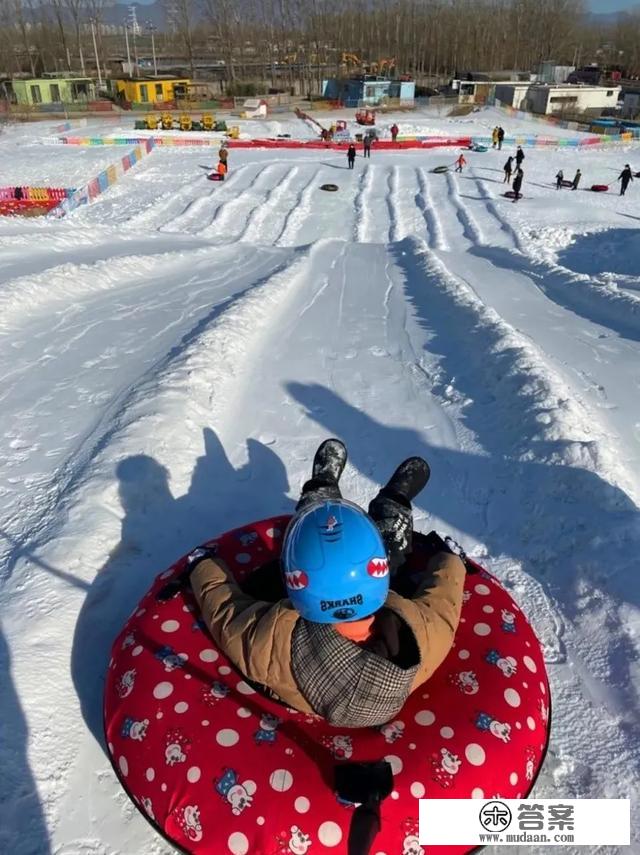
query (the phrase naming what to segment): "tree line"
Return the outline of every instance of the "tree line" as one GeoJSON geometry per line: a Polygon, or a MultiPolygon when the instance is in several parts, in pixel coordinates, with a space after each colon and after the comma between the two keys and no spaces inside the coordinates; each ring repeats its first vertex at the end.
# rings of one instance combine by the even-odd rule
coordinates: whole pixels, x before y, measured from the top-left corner
{"type": "MultiPolygon", "coordinates": [[[[305,79],[310,87],[328,73],[351,73],[374,63],[420,79],[449,78],[469,70],[534,69],[546,58],[571,66],[590,62],[622,66],[630,76],[640,75],[640,10],[604,24],[586,13],[583,0],[352,0],[346,4],[343,0],[163,0],[166,24],[156,36],[159,52],[179,52],[194,73],[194,58],[204,56],[224,61],[224,75],[229,85],[256,76],[255,67],[261,63],[276,84],[305,79]]],[[[0,71],[7,74],[66,70],[94,72],[96,48],[104,68],[110,55],[123,53],[125,31],[110,36],[103,26],[106,0],[0,0],[0,71]],[[95,48],[89,22],[94,21],[95,48]]]]}

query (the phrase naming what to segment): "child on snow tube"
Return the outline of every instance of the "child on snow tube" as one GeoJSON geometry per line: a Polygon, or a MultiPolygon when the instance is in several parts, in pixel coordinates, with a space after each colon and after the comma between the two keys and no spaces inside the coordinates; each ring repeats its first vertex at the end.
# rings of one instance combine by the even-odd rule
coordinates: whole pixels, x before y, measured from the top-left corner
{"type": "Polygon", "coordinates": [[[288,706],[307,713],[316,713],[340,728],[381,726],[398,715],[410,693],[430,677],[450,651],[460,618],[465,572],[463,561],[433,532],[434,553],[411,596],[403,596],[389,587],[412,548],[412,500],[425,486],[431,473],[425,461],[415,456],[403,462],[369,505],[369,516],[357,506],[342,499],[338,483],[347,459],[346,447],[337,439],[324,441],[315,454],[312,478],[304,486],[294,516],[286,532],[281,559],[287,598],[268,603],[242,590],[227,567],[205,546],[190,554],[187,571],[203,620],[214,640],[245,677],[288,706]]]}

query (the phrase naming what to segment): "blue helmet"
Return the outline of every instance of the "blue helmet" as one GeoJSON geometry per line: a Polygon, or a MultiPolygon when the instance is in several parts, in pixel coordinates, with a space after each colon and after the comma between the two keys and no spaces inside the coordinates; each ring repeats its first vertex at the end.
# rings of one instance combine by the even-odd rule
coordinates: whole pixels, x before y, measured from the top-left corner
{"type": "Polygon", "coordinates": [[[337,623],[357,620],[370,616],[384,604],[389,590],[389,567],[384,545],[377,527],[363,510],[350,502],[340,500],[315,503],[293,517],[285,534],[282,556],[285,584],[291,602],[303,618],[318,623],[337,623]]]}

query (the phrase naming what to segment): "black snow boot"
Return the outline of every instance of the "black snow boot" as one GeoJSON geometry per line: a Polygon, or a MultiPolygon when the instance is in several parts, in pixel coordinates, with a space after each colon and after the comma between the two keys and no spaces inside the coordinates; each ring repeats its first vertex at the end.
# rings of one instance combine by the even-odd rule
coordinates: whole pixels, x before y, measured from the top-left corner
{"type": "Polygon", "coordinates": [[[411,501],[419,494],[426,485],[430,476],[430,469],[425,460],[419,457],[411,457],[401,463],[397,468],[387,483],[369,505],[369,514],[376,524],[382,536],[386,548],[392,575],[396,572],[411,552],[413,525],[411,501]]]}
{"type": "Polygon", "coordinates": [[[322,442],[315,453],[312,470],[312,478],[303,485],[301,497],[296,507],[296,512],[318,501],[334,501],[341,498],[341,494],[338,483],[347,462],[347,450],[344,444],[339,439],[331,438],[322,442]]]}

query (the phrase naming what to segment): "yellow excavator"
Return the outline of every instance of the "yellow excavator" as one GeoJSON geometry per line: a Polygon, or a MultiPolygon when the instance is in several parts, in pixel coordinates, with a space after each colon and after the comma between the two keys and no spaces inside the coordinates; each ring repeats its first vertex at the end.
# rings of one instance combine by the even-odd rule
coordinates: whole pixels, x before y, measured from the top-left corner
{"type": "Polygon", "coordinates": [[[344,65],[348,67],[353,66],[361,66],[363,65],[360,59],[356,54],[346,52],[342,52],[341,65],[344,65]]]}
{"type": "Polygon", "coordinates": [[[346,68],[357,67],[361,68],[364,73],[370,73],[377,74],[385,72],[388,74],[395,70],[396,64],[395,57],[391,58],[381,58],[380,60],[372,62],[366,62],[360,59],[359,56],[353,53],[343,52],[341,58],[341,65],[348,67],[346,68]]]}

